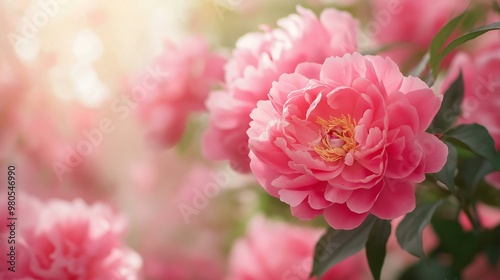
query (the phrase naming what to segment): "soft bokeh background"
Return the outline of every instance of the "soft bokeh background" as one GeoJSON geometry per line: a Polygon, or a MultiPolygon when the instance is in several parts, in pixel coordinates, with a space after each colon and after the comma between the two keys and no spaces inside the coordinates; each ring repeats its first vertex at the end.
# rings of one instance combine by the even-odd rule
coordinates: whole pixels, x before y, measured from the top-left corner
{"type": "Polygon", "coordinates": [[[122,115],[112,110],[113,102],[124,102],[130,93],[130,82],[162,52],[166,43],[177,43],[194,34],[204,36],[215,51],[227,56],[238,37],[264,23],[275,25],[276,19],[295,11],[295,4],[290,1],[275,1],[271,3],[234,1],[228,6],[221,1],[113,1],[7,1],[0,2],[0,159],[3,167],[14,165],[17,171],[17,200],[33,196],[45,201],[56,198],[68,200],[82,198],[88,203],[105,202],[128,218],[127,244],[143,256],[144,276],[148,279],[223,279],[226,268],[227,259],[233,240],[244,233],[246,223],[255,213],[264,211],[277,216],[290,217],[287,207],[276,207],[250,176],[235,173],[224,164],[209,163],[200,154],[200,141],[206,114],[201,113],[192,117],[187,135],[176,148],[158,147],[149,143],[133,106],[126,106],[130,110],[122,115]],[[180,210],[181,204],[192,205],[194,196],[210,182],[216,182],[220,189],[187,221],[180,210]],[[88,140],[86,133],[96,131],[103,120],[111,123],[112,131],[101,136],[88,154],[77,160],[74,156],[78,145],[88,140]],[[68,160],[76,163],[68,169],[57,169],[68,160]]]}
{"type": "MultiPolygon", "coordinates": [[[[226,0],[195,0],[183,1],[167,0],[49,1],[3,0],[0,4],[0,161],[3,170],[9,165],[16,165],[18,201],[29,195],[45,201],[54,198],[70,200],[81,197],[88,203],[105,202],[128,218],[127,244],[142,255],[145,279],[222,279],[227,272],[228,257],[234,241],[244,233],[250,219],[260,213],[301,226],[326,226],[322,218],[305,223],[291,217],[288,206],[265,193],[250,175],[241,175],[231,170],[226,163],[212,163],[202,157],[200,145],[207,117],[204,111],[190,116],[188,129],[178,146],[169,148],[156,146],[147,139],[144,125],[137,117],[135,104],[126,103],[134,80],[163,51],[166,44],[178,43],[195,34],[205,37],[212,51],[228,57],[238,38],[249,31],[256,31],[261,24],[276,26],[276,20],[294,12],[298,3],[318,13],[326,6],[342,7],[358,15],[363,23],[372,18],[369,5],[350,6],[357,1],[226,0]],[[111,131],[100,134],[86,156],[75,160],[75,149],[101,126],[103,121],[111,131]],[[113,107],[118,102],[128,109],[118,114],[113,107]],[[211,185],[214,191],[210,196],[200,195],[211,185]],[[60,168],[69,161],[76,162],[69,169],[60,168]]],[[[398,253],[389,253],[383,272],[383,280],[393,277],[407,264],[416,259],[401,251],[391,240],[398,253]]],[[[370,42],[365,42],[364,49],[370,49],[370,42]]],[[[362,276],[369,276],[362,270],[362,276]]]]}

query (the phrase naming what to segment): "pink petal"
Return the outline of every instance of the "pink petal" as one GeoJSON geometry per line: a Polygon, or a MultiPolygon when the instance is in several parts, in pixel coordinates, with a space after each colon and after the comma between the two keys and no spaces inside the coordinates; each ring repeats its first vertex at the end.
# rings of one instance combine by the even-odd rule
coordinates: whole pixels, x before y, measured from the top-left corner
{"type": "Polygon", "coordinates": [[[285,189],[281,189],[278,193],[281,201],[286,203],[290,205],[291,207],[295,207],[302,203],[306,197],[307,197],[310,192],[311,191],[301,191],[285,189]]]}
{"type": "Polygon", "coordinates": [[[272,182],[275,178],[277,178],[280,174],[276,172],[271,168],[270,168],[256,157],[254,153],[250,152],[249,156],[251,161],[250,162],[250,167],[254,175],[257,180],[264,188],[269,194],[275,197],[279,197],[278,193],[279,189],[273,187],[272,182]]]}
{"type": "MultiPolygon", "coordinates": [[[[383,85],[384,90],[389,95],[399,90],[403,81],[403,76],[396,63],[389,58],[388,57],[384,58],[380,56],[365,56],[371,63],[372,69],[376,72],[367,71],[366,77],[372,81],[380,81],[383,85]]],[[[367,68],[370,69],[370,67],[367,68]]]]}
{"type": "Polygon", "coordinates": [[[418,141],[423,149],[425,160],[425,166],[424,173],[435,173],[440,171],[446,163],[448,154],[448,149],[446,145],[434,135],[427,133],[423,133],[418,136],[418,141]]]}
{"type": "Polygon", "coordinates": [[[370,109],[370,106],[367,101],[363,98],[361,94],[354,89],[350,87],[338,87],[333,90],[326,95],[327,101],[330,108],[327,116],[323,113],[324,118],[330,116],[339,118],[343,115],[347,116],[349,115],[357,121],[362,118],[363,115],[366,110],[370,109]]]}
{"type": "Polygon", "coordinates": [[[305,186],[314,185],[312,184],[319,183],[317,179],[309,175],[297,174],[286,174],[280,176],[272,181],[272,185],[277,188],[284,188],[288,189],[299,188],[305,186]]]}
{"type": "Polygon", "coordinates": [[[394,141],[395,145],[401,145],[402,141],[405,142],[403,150],[399,152],[400,147],[391,147],[393,144],[388,145],[387,153],[388,157],[387,163],[386,176],[391,178],[398,179],[407,178],[410,174],[415,173],[422,161],[424,154],[421,146],[411,134],[409,126],[402,126],[398,133],[401,137],[394,141]]]}
{"type": "Polygon", "coordinates": [[[310,192],[308,199],[308,202],[311,207],[311,208],[319,210],[322,209],[326,208],[332,204],[332,202],[326,200],[322,191],[313,191],[315,192],[310,192]]]}
{"type": "Polygon", "coordinates": [[[366,61],[362,55],[358,53],[347,54],[342,57],[331,57],[326,59],[322,67],[320,76],[320,80],[325,83],[334,86],[351,86],[352,82],[356,79],[364,75],[366,71],[366,61]]]}
{"type": "Polygon", "coordinates": [[[319,79],[319,77],[321,69],[321,64],[308,62],[303,62],[298,65],[295,71],[296,74],[300,74],[310,79],[319,79]]]}
{"type": "Polygon", "coordinates": [[[375,174],[373,173],[357,162],[356,161],[350,166],[345,166],[343,171],[341,174],[342,178],[348,182],[354,183],[369,184],[371,182],[378,177],[379,177],[379,174],[375,174]]]}
{"type": "Polygon", "coordinates": [[[419,126],[418,131],[423,132],[427,129],[437,113],[441,105],[442,96],[437,95],[430,89],[422,89],[407,93],[406,97],[409,102],[415,109],[418,114],[419,120],[419,126]]]}
{"type": "Polygon", "coordinates": [[[324,197],[329,201],[336,203],[345,203],[352,193],[352,191],[348,190],[339,189],[334,187],[330,185],[328,185],[325,192],[324,197]]]}
{"type": "Polygon", "coordinates": [[[413,211],[415,207],[415,195],[413,187],[408,181],[386,180],[386,183],[378,197],[370,212],[381,219],[394,219],[413,211]]]}
{"type": "Polygon", "coordinates": [[[349,230],[353,229],[357,227],[364,221],[368,214],[368,213],[357,214],[353,212],[344,204],[333,204],[324,210],[324,215],[325,219],[330,226],[335,229],[349,230]]]}
{"type": "Polygon", "coordinates": [[[318,210],[311,208],[309,204],[308,203],[304,201],[304,202],[295,207],[291,207],[291,211],[292,215],[302,220],[309,220],[321,215],[322,211],[323,210],[318,210]]]}
{"type": "Polygon", "coordinates": [[[352,211],[356,213],[362,213],[369,212],[373,205],[377,199],[384,185],[383,179],[381,182],[369,189],[361,189],[353,190],[351,195],[347,200],[346,204],[348,208],[352,211]]]}
{"type": "MultiPolygon", "coordinates": [[[[410,126],[414,135],[420,133],[419,126],[419,115],[417,109],[410,104],[403,94],[394,94],[391,96],[397,96],[400,98],[398,100],[394,100],[391,104],[388,104],[387,109],[387,113],[389,117],[389,125],[388,129],[391,130],[399,127],[403,125],[407,125],[410,126]]],[[[424,107],[419,107],[418,110],[428,110],[424,107]]],[[[424,130],[427,128],[425,126],[424,130]]]]}

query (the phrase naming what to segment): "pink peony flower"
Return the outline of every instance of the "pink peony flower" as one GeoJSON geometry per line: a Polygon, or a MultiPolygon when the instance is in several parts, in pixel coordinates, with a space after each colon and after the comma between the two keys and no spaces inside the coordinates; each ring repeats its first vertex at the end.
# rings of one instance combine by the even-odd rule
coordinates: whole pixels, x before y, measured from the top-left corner
{"type": "Polygon", "coordinates": [[[55,200],[42,204],[35,200],[23,210],[31,210],[18,213],[19,217],[30,218],[21,222],[17,231],[16,249],[17,253],[16,272],[11,274],[7,273],[2,279],[90,279],[98,280],[115,279],[138,279],[138,274],[142,264],[140,256],[123,244],[122,239],[125,224],[124,217],[113,214],[110,208],[102,204],[86,205],[81,199],[70,202],[55,200]]]}
{"type": "Polygon", "coordinates": [[[301,219],[310,219],[322,214],[331,227],[338,229],[351,229],[360,225],[369,213],[383,219],[394,219],[412,211],[416,205],[413,184],[423,181],[426,173],[438,172],[445,164],[447,157],[447,147],[435,136],[425,132],[440,107],[441,96],[437,95],[420,79],[413,77],[404,77],[391,59],[377,56],[365,56],[356,53],[338,57],[328,58],[324,64],[306,63],[299,65],[294,74],[285,74],[273,85],[268,100],[259,102],[257,108],[250,114],[253,120],[248,131],[252,172],[270,194],[277,197],[291,206],[292,214],[301,219]]]}
{"type": "Polygon", "coordinates": [[[245,133],[249,126],[250,119],[249,114],[256,106],[257,101],[266,99],[273,82],[277,80],[282,73],[292,73],[300,62],[313,62],[322,63],[328,56],[341,56],[346,53],[352,53],[357,47],[356,41],[358,24],[348,13],[330,9],[324,10],[319,19],[309,10],[297,7],[298,14],[294,14],[278,21],[280,28],[274,29],[263,27],[261,33],[249,33],[238,40],[232,57],[226,66],[225,89],[221,91],[213,92],[206,103],[210,113],[209,127],[204,139],[204,153],[211,160],[229,160],[234,169],[243,172],[249,172],[248,143],[248,137],[245,133]]]}
{"type": "MultiPolygon", "coordinates": [[[[473,54],[458,53],[453,60],[448,73],[443,82],[442,89],[443,93],[458,76],[459,71],[462,71],[464,82],[464,99],[462,105],[462,115],[459,123],[466,124],[477,123],[487,128],[494,140],[496,149],[500,149],[500,111],[497,109],[500,108],[500,44],[496,43],[484,47],[473,54]]],[[[486,177],[489,182],[500,189],[500,176],[498,172],[494,172],[486,177]]]]}
{"type": "Polygon", "coordinates": [[[366,33],[381,45],[388,45],[402,42],[406,45],[396,46],[390,50],[383,53],[393,59],[398,65],[405,66],[410,66],[418,61],[411,61],[415,55],[427,51],[432,39],[437,33],[449,20],[458,15],[466,9],[469,3],[469,0],[439,0],[441,1],[427,0],[418,1],[410,0],[371,0],[373,9],[372,13],[374,17],[367,27],[366,33]]]}
{"type": "MultiPolygon", "coordinates": [[[[267,220],[260,215],[251,220],[246,235],[235,242],[232,248],[229,258],[229,271],[227,280],[262,280],[285,279],[308,279],[312,268],[315,245],[325,230],[290,225],[285,223],[267,220]]],[[[342,280],[366,279],[367,267],[363,254],[360,253],[349,258],[331,268],[321,279],[327,280],[331,279],[342,280]]]]}
{"type": "Polygon", "coordinates": [[[136,83],[131,90],[132,97],[135,91],[145,90],[146,97],[143,101],[138,97],[139,101],[138,112],[140,118],[146,127],[147,137],[155,143],[169,147],[177,143],[183,135],[189,113],[205,110],[204,104],[211,88],[223,79],[223,66],[226,60],[219,55],[210,52],[206,41],[200,37],[194,37],[186,40],[177,46],[167,44],[163,53],[156,59],[151,67],[141,76],[136,79],[136,83]]]}

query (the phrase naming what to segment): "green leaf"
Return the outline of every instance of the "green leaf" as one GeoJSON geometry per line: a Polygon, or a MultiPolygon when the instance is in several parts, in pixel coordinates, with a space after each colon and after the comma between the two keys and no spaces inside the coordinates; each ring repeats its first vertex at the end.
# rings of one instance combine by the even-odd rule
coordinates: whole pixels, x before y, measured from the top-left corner
{"type": "Polygon", "coordinates": [[[442,60],[451,52],[457,47],[466,42],[476,38],[481,35],[487,32],[494,30],[500,30],[500,22],[496,22],[491,24],[477,28],[457,38],[452,41],[447,45],[445,47],[438,55],[433,62],[433,70],[437,71],[442,60]]]}
{"type": "Polygon", "coordinates": [[[472,194],[478,184],[483,180],[484,176],[495,170],[488,161],[481,157],[475,156],[476,157],[466,159],[461,162],[458,168],[459,170],[458,176],[460,180],[460,182],[466,189],[468,194],[472,194]]]}
{"type": "Polygon", "coordinates": [[[445,133],[445,140],[455,142],[467,148],[471,151],[484,158],[490,162],[490,163],[495,169],[500,171],[500,157],[497,153],[495,149],[495,144],[493,139],[486,128],[478,124],[466,124],[457,126],[445,133]]]}
{"type": "Polygon", "coordinates": [[[455,81],[451,84],[444,94],[442,103],[440,108],[433,121],[431,126],[433,131],[442,132],[451,126],[462,113],[461,107],[464,95],[464,87],[463,76],[460,70],[458,77],[457,77],[455,81]]]}
{"type": "Polygon", "coordinates": [[[455,219],[432,219],[432,225],[435,232],[439,237],[440,243],[439,248],[443,251],[448,253],[452,256],[451,267],[455,272],[459,272],[465,267],[473,261],[475,255],[481,250],[478,237],[475,233],[470,231],[465,233],[460,223],[455,219]]]}
{"type": "Polygon", "coordinates": [[[429,280],[460,279],[458,273],[454,272],[442,262],[439,258],[431,256],[427,262],[421,261],[409,267],[398,276],[397,280],[423,280],[421,279],[429,280]]]}
{"type": "Polygon", "coordinates": [[[374,224],[370,232],[368,239],[366,243],[366,254],[367,258],[370,268],[372,274],[375,280],[379,280],[384,261],[386,254],[386,244],[390,236],[391,232],[391,224],[390,220],[385,220],[377,219],[374,224]]]}
{"type": "Polygon", "coordinates": [[[377,219],[375,216],[369,215],[360,226],[352,230],[335,230],[330,228],[325,235],[323,235],[316,245],[314,256],[313,268],[310,277],[317,276],[319,280],[331,267],[352,255],[353,255],[363,249],[368,238],[373,225],[377,219]]]}
{"type": "Polygon", "coordinates": [[[500,259],[500,225],[499,225],[494,228],[486,232],[485,231],[483,238],[481,238],[481,241],[486,242],[485,250],[489,261],[492,266],[496,265],[500,259]]]}
{"type": "Polygon", "coordinates": [[[397,240],[401,247],[409,253],[422,259],[427,259],[423,250],[422,237],[423,230],[429,223],[436,209],[442,204],[443,200],[438,200],[437,202],[427,203],[423,203],[417,206],[414,211],[406,215],[397,228],[396,233],[397,240]]]}
{"type": "Polygon", "coordinates": [[[455,181],[454,179],[455,175],[455,171],[457,168],[458,156],[458,152],[454,145],[450,143],[445,141],[444,143],[448,146],[448,157],[446,163],[443,167],[441,171],[433,174],[436,179],[446,185],[452,194],[456,196],[455,181]]]}
{"type": "Polygon", "coordinates": [[[434,77],[437,77],[439,65],[437,61],[438,56],[440,51],[442,47],[459,24],[465,15],[465,12],[449,21],[446,25],[441,28],[439,32],[435,35],[431,42],[429,50],[430,55],[429,64],[434,75],[434,77]]]}
{"type": "Polygon", "coordinates": [[[495,207],[499,207],[500,209],[500,190],[488,184],[482,180],[476,187],[476,189],[475,198],[479,201],[486,204],[495,207]]]}

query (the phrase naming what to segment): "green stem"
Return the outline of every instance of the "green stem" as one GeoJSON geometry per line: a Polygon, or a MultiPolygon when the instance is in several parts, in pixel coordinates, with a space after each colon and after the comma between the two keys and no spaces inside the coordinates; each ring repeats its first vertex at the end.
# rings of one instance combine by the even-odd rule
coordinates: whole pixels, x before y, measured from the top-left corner
{"type": "Polygon", "coordinates": [[[464,203],[460,203],[463,205],[461,205],[463,210],[466,215],[471,223],[473,227],[474,232],[478,235],[481,231],[482,230],[481,225],[478,218],[477,219],[477,213],[474,213],[475,211],[475,206],[473,205],[467,205],[464,203]],[[470,211],[472,210],[468,207],[471,207],[473,211],[470,211]],[[476,215],[473,215],[473,213],[476,214],[476,215]]]}
{"type": "Polygon", "coordinates": [[[477,225],[477,227],[480,229],[478,230],[482,230],[482,227],[478,212],[477,213],[477,208],[475,203],[471,204],[472,210],[471,214],[473,214],[475,218],[477,225]]]}

